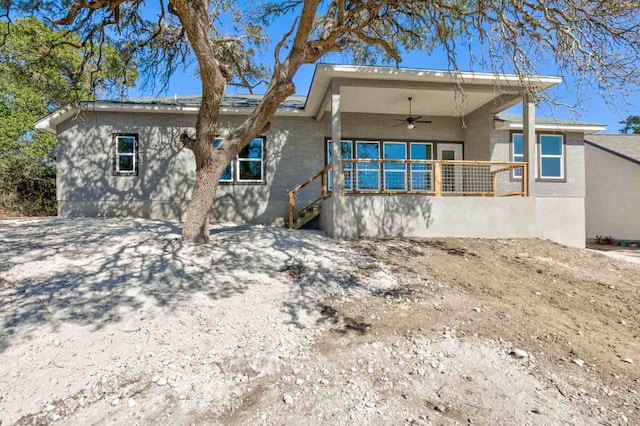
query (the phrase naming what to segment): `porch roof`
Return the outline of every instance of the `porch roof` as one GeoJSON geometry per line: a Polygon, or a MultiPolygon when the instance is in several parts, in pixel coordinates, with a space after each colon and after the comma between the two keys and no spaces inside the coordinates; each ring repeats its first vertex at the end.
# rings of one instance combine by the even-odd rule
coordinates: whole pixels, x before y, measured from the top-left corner
{"type": "MultiPolygon", "coordinates": [[[[317,64],[307,96],[291,96],[281,104],[276,114],[283,116],[320,117],[329,109],[328,96],[333,83],[341,86],[341,111],[350,112],[396,114],[406,116],[409,112],[408,96],[413,97],[412,114],[427,116],[463,116],[483,106],[491,103],[496,113],[520,101],[524,88],[534,86],[539,90],[545,90],[561,82],[562,78],[554,76],[530,76],[525,79],[513,74],[477,73],[390,67],[317,64]]],[[[77,105],[64,107],[36,122],[36,128],[55,133],[56,126],[82,110],[152,113],[158,112],[196,114],[199,109],[201,97],[197,95],[153,98],[136,98],[121,100],[85,101],[77,105]]],[[[224,97],[221,107],[221,114],[245,115],[251,112],[262,99],[262,95],[229,94],[224,97]]]]}

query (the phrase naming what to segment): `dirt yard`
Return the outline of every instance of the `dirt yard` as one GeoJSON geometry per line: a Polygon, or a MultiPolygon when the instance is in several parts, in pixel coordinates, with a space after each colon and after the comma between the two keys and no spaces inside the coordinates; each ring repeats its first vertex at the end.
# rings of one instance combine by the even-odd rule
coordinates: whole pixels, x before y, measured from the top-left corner
{"type": "Polygon", "coordinates": [[[218,227],[211,247],[182,248],[173,225],[161,222],[112,220],[0,221],[0,418],[4,424],[87,424],[113,422],[124,424],[488,424],[640,424],[640,264],[538,240],[361,240],[351,244],[330,240],[317,233],[261,227],[218,227]]]}

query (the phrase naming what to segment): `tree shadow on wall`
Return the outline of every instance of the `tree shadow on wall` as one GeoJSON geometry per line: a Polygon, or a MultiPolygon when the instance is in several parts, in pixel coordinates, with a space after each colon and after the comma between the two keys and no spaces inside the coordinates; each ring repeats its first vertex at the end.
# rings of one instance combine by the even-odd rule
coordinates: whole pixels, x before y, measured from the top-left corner
{"type": "Polygon", "coordinates": [[[183,123],[169,117],[165,126],[159,127],[156,121],[143,115],[139,121],[125,120],[117,125],[117,133],[138,134],[137,175],[116,175],[114,130],[109,122],[88,113],[67,124],[68,128],[62,132],[57,154],[58,170],[58,200],[64,216],[144,217],[152,218],[179,219],[183,216],[195,177],[192,154],[183,148],[179,138],[185,127],[189,126],[189,120],[183,123]]]}
{"type": "Polygon", "coordinates": [[[337,211],[343,212],[337,221],[343,229],[346,238],[365,237],[412,237],[425,235],[433,223],[431,197],[424,195],[406,195],[346,195],[340,202],[340,207],[337,211]]]}

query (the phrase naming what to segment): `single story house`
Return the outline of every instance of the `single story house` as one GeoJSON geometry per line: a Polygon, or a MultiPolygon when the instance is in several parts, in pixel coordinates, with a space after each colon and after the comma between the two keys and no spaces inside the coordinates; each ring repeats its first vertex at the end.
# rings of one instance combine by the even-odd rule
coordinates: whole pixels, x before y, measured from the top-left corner
{"type": "MultiPolygon", "coordinates": [[[[542,92],[562,82],[560,77],[531,75],[525,82],[515,75],[437,71],[418,69],[319,64],[306,97],[293,96],[280,106],[267,133],[259,136],[241,152],[224,173],[212,213],[214,220],[279,224],[297,227],[314,218],[330,236],[340,238],[367,236],[472,237],[541,237],[582,248],[585,242],[585,135],[604,130],[602,125],[537,118],[526,88],[532,85],[542,92]],[[523,102],[523,117],[501,114],[505,109],[523,102]]],[[[132,216],[182,220],[195,176],[194,158],[178,141],[185,130],[193,135],[199,104],[199,97],[170,98],[88,102],[56,111],[37,122],[37,127],[57,135],[57,193],[59,216],[132,216]]],[[[261,98],[253,95],[228,95],[221,104],[220,138],[224,137],[225,129],[243,120],[261,98]]]]}
{"type": "Polygon", "coordinates": [[[615,239],[640,241],[640,135],[626,135],[622,134],[612,135],[598,134],[586,136],[585,145],[586,185],[586,235],[588,239],[594,239],[598,236],[611,237],[615,239]]]}

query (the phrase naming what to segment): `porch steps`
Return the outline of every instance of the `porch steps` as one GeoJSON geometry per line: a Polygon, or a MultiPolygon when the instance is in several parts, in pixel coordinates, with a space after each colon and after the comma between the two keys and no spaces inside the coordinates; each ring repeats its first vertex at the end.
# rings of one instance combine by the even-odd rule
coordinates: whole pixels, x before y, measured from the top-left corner
{"type": "Polygon", "coordinates": [[[298,213],[294,219],[293,224],[293,229],[299,229],[311,221],[319,216],[321,212],[321,200],[317,200],[312,203],[303,209],[298,213]]]}

